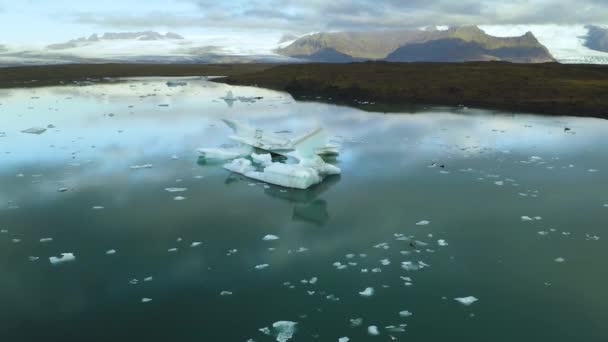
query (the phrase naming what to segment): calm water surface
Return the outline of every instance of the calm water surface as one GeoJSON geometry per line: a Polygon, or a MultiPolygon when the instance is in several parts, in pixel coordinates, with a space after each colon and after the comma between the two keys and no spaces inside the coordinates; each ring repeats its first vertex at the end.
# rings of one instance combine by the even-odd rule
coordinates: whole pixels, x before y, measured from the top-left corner
{"type": "Polygon", "coordinates": [[[433,108],[417,113],[386,114],[314,102],[298,103],[285,93],[192,80],[184,87],[167,87],[164,79],[138,79],[116,84],[0,90],[0,278],[0,341],[275,341],[272,323],[279,321],[298,322],[292,341],[336,341],[343,336],[355,341],[608,341],[608,294],[608,247],[608,120],[520,115],[469,109],[433,108]],[[290,137],[321,124],[333,139],[342,143],[343,153],[334,161],[344,172],[309,191],[286,190],[232,175],[219,165],[198,163],[196,149],[229,143],[221,117],[236,118],[271,131],[291,130],[290,137]],[[219,99],[229,88],[238,96],[264,96],[254,104],[235,102],[231,107],[219,99]],[[74,261],[52,266],[48,257],[69,252],[77,256],[74,261]],[[41,135],[21,133],[25,128],[54,125],[41,135]],[[479,300],[468,307],[453,298],[473,296],[479,300]],[[405,270],[403,261],[424,266],[417,270],[405,270]],[[368,335],[368,326],[378,326],[379,336],[368,335]],[[372,297],[358,294],[369,287],[374,289],[372,297]],[[278,240],[264,241],[266,234],[277,235],[278,240]],[[353,327],[350,320],[360,318],[363,324],[353,327]],[[187,188],[177,194],[165,188],[187,188]],[[271,336],[259,330],[269,326],[271,336]],[[131,169],[149,163],[151,168],[131,169]],[[413,315],[399,316],[405,309],[413,315]]]}

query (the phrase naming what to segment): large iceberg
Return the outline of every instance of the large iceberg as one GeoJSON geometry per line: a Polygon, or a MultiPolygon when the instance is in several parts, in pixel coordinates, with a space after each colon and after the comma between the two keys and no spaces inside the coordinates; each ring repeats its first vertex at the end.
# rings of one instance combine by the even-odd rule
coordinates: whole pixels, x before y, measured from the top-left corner
{"type": "Polygon", "coordinates": [[[240,147],[229,149],[208,149],[202,148],[197,151],[204,157],[231,161],[225,164],[224,168],[230,171],[241,174],[247,177],[272,184],[290,188],[305,189],[320,183],[328,176],[341,174],[341,170],[336,166],[326,163],[319,155],[319,151],[334,155],[338,153],[337,148],[327,143],[327,138],[322,129],[318,128],[296,139],[287,139],[272,134],[266,135],[261,131],[242,124],[236,121],[227,119],[223,121],[236,133],[229,138],[241,143],[240,147]],[[288,157],[286,162],[273,162],[272,154],[288,157]],[[268,152],[260,154],[250,152],[254,148],[268,152]]]}

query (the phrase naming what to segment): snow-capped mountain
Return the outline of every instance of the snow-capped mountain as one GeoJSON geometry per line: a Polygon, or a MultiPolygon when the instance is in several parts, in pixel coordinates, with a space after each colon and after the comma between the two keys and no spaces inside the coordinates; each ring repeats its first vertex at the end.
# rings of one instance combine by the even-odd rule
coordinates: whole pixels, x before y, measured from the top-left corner
{"type": "Polygon", "coordinates": [[[492,35],[505,37],[522,34],[530,30],[544,46],[546,46],[551,53],[559,62],[564,63],[608,64],[608,53],[591,49],[586,46],[586,43],[590,28],[585,25],[512,25],[508,26],[502,25],[500,26],[479,26],[486,32],[492,35]]]}

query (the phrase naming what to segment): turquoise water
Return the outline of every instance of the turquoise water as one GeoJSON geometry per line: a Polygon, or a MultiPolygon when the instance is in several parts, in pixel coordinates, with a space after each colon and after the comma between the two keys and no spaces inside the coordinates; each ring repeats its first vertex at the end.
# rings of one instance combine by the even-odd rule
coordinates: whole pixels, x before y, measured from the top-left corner
{"type": "Polygon", "coordinates": [[[414,113],[386,114],[316,102],[297,102],[285,93],[192,80],[185,87],[167,87],[164,79],[135,79],[124,83],[0,90],[0,320],[0,341],[60,340],[64,341],[159,340],[182,341],[275,341],[274,321],[298,322],[291,341],[335,341],[344,336],[353,341],[573,341],[607,341],[608,294],[605,290],[608,228],[608,120],[520,115],[464,108],[430,108],[414,113]],[[285,136],[295,136],[320,124],[343,149],[335,162],[344,172],[309,190],[287,190],[232,175],[217,164],[199,163],[195,149],[229,143],[230,130],[219,120],[226,116],[272,131],[292,131],[285,136]],[[262,96],[256,103],[235,102],[231,107],[218,98],[230,89],[238,96],[262,96]],[[63,253],[74,253],[74,261],[52,265],[48,258],[63,253]],[[21,133],[26,128],[53,125],[40,135],[21,133]],[[469,296],[479,299],[467,307],[454,299],[469,296]],[[405,270],[402,263],[411,262],[422,267],[417,270],[405,270]],[[368,326],[378,326],[379,336],[369,335],[368,326]],[[368,287],[375,289],[370,297],[359,295],[368,287]],[[279,240],[263,241],[267,234],[276,235],[279,240]],[[361,326],[352,327],[351,320],[362,318],[361,326]],[[165,188],[187,188],[181,192],[167,192],[165,188]],[[407,310],[413,315],[404,317],[398,313],[407,310]],[[259,331],[268,326],[271,336],[259,331]],[[150,168],[132,169],[148,163],[150,168]]]}

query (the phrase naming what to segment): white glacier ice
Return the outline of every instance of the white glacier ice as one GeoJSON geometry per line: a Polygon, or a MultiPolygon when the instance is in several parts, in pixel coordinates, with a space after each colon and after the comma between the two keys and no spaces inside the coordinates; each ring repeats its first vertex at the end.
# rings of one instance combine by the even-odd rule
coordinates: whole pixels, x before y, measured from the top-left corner
{"type": "Polygon", "coordinates": [[[362,291],[359,292],[359,295],[363,297],[370,297],[374,295],[374,288],[370,287],[368,287],[362,291]]]}
{"type": "Polygon", "coordinates": [[[376,336],[380,334],[379,330],[377,326],[371,325],[373,326],[369,326],[367,330],[369,335],[376,336]]]}
{"type": "Polygon", "coordinates": [[[297,323],[290,321],[278,321],[274,323],[273,322],[272,326],[276,334],[276,342],[285,342],[292,338],[296,330],[297,323]]]}
{"type": "Polygon", "coordinates": [[[61,257],[57,257],[55,256],[49,257],[49,260],[51,264],[56,265],[67,262],[74,261],[76,258],[74,254],[72,253],[61,253],[61,257]]]}
{"type": "Polygon", "coordinates": [[[478,299],[472,296],[466,296],[468,297],[453,298],[457,301],[466,306],[470,306],[471,305],[475,302],[479,300],[478,299]]]}

